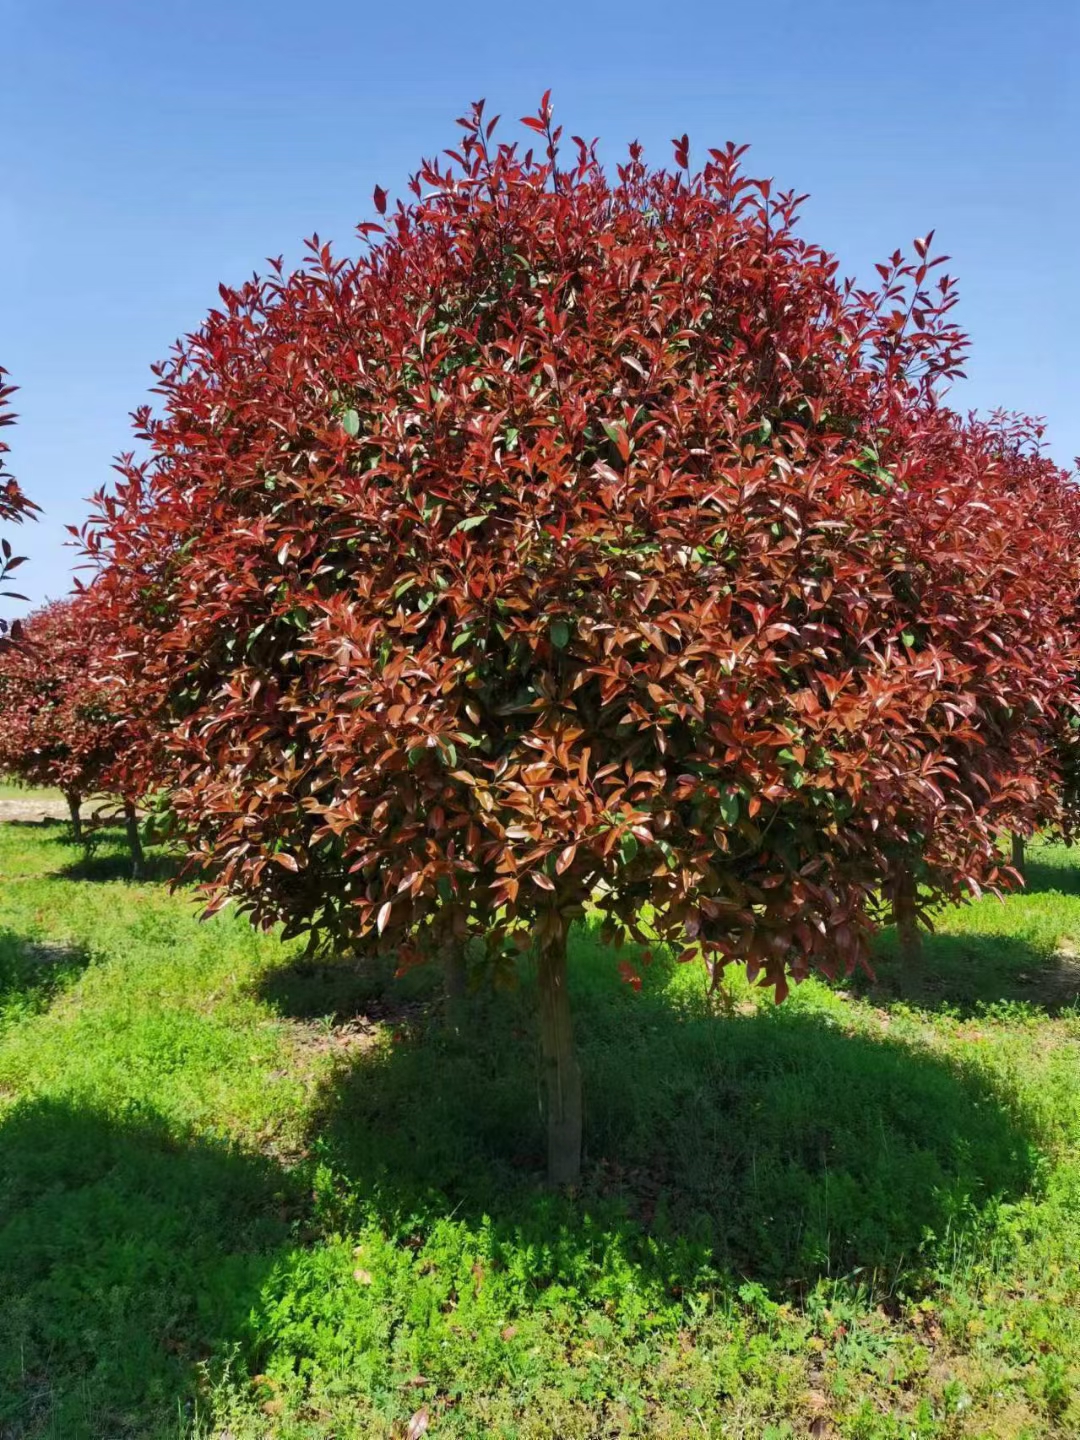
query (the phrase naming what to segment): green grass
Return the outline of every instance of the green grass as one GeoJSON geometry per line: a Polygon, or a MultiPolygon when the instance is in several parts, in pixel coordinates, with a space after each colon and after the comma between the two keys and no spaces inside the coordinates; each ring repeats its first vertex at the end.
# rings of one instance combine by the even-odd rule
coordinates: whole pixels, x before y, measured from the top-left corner
{"type": "Polygon", "coordinates": [[[918,976],[900,974],[889,934],[882,937],[875,982],[806,983],[779,1009],[738,981],[718,1005],[697,969],[656,960],[635,994],[591,931],[574,935],[572,977],[588,1104],[586,1180],[576,1195],[553,1197],[538,1182],[543,1153],[529,973],[516,991],[474,997],[462,1039],[442,1023],[431,978],[419,972],[398,983],[376,965],[318,965],[226,913],[200,924],[190,891],[168,892],[169,857],[157,856],[154,882],[128,883],[119,836],[108,834],[88,857],[54,826],[0,826],[0,1437],[113,1440],[129,1437],[400,1437],[421,1410],[434,1437],[842,1437],[846,1440],[1031,1440],[1080,1434],[1080,1021],[1079,1017],[1080,871],[1064,848],[1033,848],[1030,893],[944,913],[918,976]]]}

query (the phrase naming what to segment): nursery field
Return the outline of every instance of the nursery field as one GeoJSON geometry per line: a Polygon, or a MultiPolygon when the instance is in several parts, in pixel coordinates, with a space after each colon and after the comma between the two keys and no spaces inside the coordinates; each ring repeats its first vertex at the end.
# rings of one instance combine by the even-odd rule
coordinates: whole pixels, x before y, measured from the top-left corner
{"type": "Polygon", "coordinates": [[[470,997],[459,1033],[445,1022],[433,979],[418,971],[402,979],[354,961],[320,965],[226,912],[201,924],[190,890],[169,891],[170,857],[152,852],[145,882],[130,884],[119,831],[77,848],[59,823],[0,825],[0,1437],[72,1440],[210,1436],[225,1440],[373,1437],[761,1437],[765,1440],[1031,1440],[1080,1434],[1080,857],[1057,845],[1031,847],[1028,893],[942,913],[920,973],[901,977],[888,933],[881,938],[874,980],[803,984],[781,1008],[740,981],[710,1000],[700,969],[655,959],[636,993],[589,930],[572,937],[570,969],[587,1095],[585,1180],[568,1195],[546,1192],[529,967],[516,987],[470,997]]]}

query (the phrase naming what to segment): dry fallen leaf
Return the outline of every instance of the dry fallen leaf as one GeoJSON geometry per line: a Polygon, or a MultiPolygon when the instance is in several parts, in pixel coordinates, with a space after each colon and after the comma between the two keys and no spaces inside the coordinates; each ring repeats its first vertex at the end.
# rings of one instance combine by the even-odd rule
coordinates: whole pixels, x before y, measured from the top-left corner
{"type": "Polygon", "coordinates": [[[360,1268],[353,1271],[354,1278],[357,1282],[363,1285],[371,1285],[373,1282],[373,1277],[370,1271],[360,1268]]]}
{"type": "Polygon", "coordinates": [[[406,1440],[418,1440],[427,1432],[430,1421],[429,1413],[426,1405],[412,1415],[406,1434],[406,1440]]]}

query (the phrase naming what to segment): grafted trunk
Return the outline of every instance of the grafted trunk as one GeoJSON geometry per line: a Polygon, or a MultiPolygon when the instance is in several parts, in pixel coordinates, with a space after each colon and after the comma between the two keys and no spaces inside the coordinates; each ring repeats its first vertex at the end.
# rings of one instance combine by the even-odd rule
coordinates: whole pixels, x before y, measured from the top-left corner
{"type": "Polygon", "coordinates": [[[138,818],[135,806],[130,800],[124,800],[124,808],[127,837],[131,854],[132,864],[132,878],[136,880],[140,879],[143,872],[144,862],[144,854],[142,845],[138,818]]]}
{"type": "Polygon", "coordinates": [[[82,821],[80,808],[81,798],[77,792],[66,792],[65,797],[68,804],[73,834],[75,841],[80,844],[83,839],[82,821]]]}
{"type": "Polygon", "coordinates": [[[565,930],[560,927],[558,937],[546,938],[538,953],[538,975],[541,1043],[547,1116],[548,1146],[548,1180],[551,1185],[572,1184],[580,1178],[583,1124],[581,1074],[575,1050],[567,982],[567,955],[565,930]]]}
{"type": "Polygon", "coordinates": [[[906,869],[901,874],[893,902],[893,916],[897,931],[900,956],[906,968],[915,969],[920,966],[922,959],[922,932],[919,925],[916,910],[917,889],[915,879],[911,872],[906,869]]]}
{"type": "Polygon", "coordinates": [[[1025,841],[1023,836],[1014,833],[1011,838],[1011,846],[1012,850],[1011,861],[1012,866],[1023,878],[1025,862],[1025,841]]]}

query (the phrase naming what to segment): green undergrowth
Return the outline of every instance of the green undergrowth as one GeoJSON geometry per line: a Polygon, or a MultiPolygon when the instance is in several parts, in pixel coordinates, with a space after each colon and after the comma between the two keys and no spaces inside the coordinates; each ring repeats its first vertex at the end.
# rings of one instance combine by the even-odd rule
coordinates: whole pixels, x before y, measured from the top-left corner
{"type": "Polygon", "coordinates": [[[517,989],[471,997],[458,1034],[445,1022],[433,977],[417,971],[400,981],[371,962],[316,963],[227,913],[200,923],[191,890],[169,891],[170,857],[158,854],[150,883],[128,882],[119,834],[106,833],[87,855],[56,825],[0,827],[0,1437],[112,1440],[139,1437],[335,1437],[434,1437],[767,1437],[771,1440],[1019,1440],[1080,1434],[1080,1023],[1080,868],[1061,846],[1032,849],[1029,893],[942,913],[918,974],[903,974],[886,932],[870,978],[802,985],[780,1009],[739,978],[711,997],[698,968],[656,959],[636,993],[589,929],[574,934],[571,972],[587,1096],[586,1174],[577,1192],[553,1196],[541,1184],[543,1140],[528,966],[517,989]]]}

